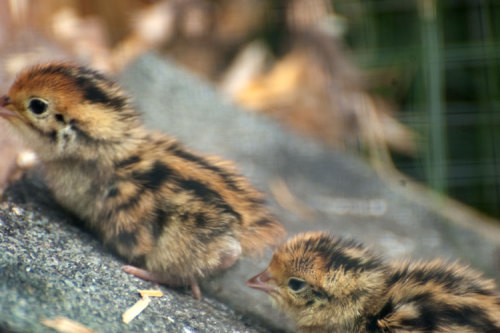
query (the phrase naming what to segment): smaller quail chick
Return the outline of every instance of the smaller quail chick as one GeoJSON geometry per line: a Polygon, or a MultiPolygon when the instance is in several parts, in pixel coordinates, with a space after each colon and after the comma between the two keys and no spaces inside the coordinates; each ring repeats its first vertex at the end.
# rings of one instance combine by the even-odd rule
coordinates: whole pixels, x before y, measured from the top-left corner
{"type": "Polygon", "coordinates": [[[319,231],[296,235],[276,251],[268,268],[247,282],[248,287],[267,292],[275,305],[294,319],[299,332],[500,332],[500,297],[493,281],[482,278],[480,274],[460,264],[447,264],[440,260],[410,262],[400,261],[385,263],[376,255],[356,241],[343,239],[319,231]]]}

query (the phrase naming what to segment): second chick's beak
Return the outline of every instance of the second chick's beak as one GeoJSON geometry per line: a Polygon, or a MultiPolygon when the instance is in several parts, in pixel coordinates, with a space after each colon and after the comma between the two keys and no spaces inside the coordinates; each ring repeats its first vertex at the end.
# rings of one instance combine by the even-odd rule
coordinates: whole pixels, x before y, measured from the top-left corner
{"type": "Polygon", "coordinates": [[[6,118],[15,116],[17,115],[13,112],[5,108],[7,106],[11,104],[10,98],[7,96],[4,96],[0,97],[0,117],[6,118]]]}
{"type": "Polygon", "coordinates": [[[252,288],[266,292],[266,293],[279,290],[278,289],[278,287],[274,284],[274,280],[268,270],[264,270],[264,271],[248,280],[246,283],[247,286],[252,288]]]}

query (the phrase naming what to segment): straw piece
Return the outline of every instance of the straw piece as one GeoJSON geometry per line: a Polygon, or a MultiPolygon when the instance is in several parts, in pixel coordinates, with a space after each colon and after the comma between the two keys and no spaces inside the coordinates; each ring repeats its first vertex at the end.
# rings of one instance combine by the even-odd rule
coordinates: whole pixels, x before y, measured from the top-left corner
{"type": "Polygon", "coordinates": [[[148,296],[145,295],[131,307],[129,308],[123,313],[122,317],[122,321],[127,324],[133,320],[136,317],[147,307],[151,300],[148,296]]]}

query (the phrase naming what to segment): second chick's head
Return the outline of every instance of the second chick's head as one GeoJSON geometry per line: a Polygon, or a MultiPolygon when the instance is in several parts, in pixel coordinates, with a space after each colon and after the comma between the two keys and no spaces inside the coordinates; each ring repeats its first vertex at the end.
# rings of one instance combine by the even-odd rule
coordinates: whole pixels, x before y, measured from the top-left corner
{"type": "Polygon", "coordinates": [[[275,305],[294,319],[298,328],[304,328],[331,331],[341,330],[352,331],[365,313],[370,312],[374,301],[380,297],[383,292],[385,281],[385,266],[379,258],[355,241],[338,238],[323,232],[311,232],[303,234],[299,234],[284,244],[275,252],[267,269],[247,282],[248,286],[268,293],[275,305]]]}
{"type": "Polygon", "coordinates": [[[129,137],[133,137],[135,129],[139,127],[138,115],[129,104],[127,95],[116,85],[99,73],[81,66],[67,63],[49,63],[27,69],[19,75],[7,94],[1,98],[0,106],[3,110],[0,115],[9,122],[28,144],[32,146],[43,159],[48,160],[63,157],[83,157],[80,155],[94,155],[104,150],[114,151],[129,137]]]}

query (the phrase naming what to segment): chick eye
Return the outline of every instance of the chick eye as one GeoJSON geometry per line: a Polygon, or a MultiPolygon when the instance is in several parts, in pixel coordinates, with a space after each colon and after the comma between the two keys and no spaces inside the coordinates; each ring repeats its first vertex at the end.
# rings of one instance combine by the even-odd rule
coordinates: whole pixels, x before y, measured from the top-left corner
{"type": "Polygon", "coordinates": [[[29,103],[28,108],[31,112],[37,115],[39,115],[45,112],[47,108],[47,103],[39,99],[35,98],[32,98],[29,103]]]}
{"type": "Polygon", "coordinates": [[[288,287],[293,291],[297,292],[305,288],[307,284],[304,280],[296,278],[290,278],[288,282],[288,287]]]}

